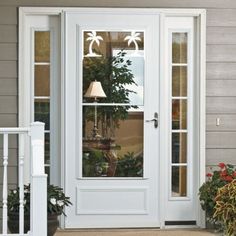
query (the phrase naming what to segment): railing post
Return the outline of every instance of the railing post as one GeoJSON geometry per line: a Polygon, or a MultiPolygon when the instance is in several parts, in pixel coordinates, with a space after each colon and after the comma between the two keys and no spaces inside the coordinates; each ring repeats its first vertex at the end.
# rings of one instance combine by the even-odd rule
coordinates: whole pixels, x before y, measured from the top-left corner
{"type": "Polygon", "coordinates": [[[47,236],[47,176],[44,169],[44,123],[39,122],[35,122],[31,124],[30,136],[31,134],[31,206],[30,219],[31,227],[30,232],[31,230],[31,235],[36,236],[47,236]]]}
{"type": "Polygon", "coordinates": [[[8,134],[4,134],[3,139],[4,140],[3,147],[3,174],[4,172],[3,179],[3,213],[3,217],[2,221],[3,225],[3,235],[7,235],[7,225],[8,209],[7,205],[8,205],[7,197],[8,193],[8,181],[7,177],[8,159],[8,134]]]}
{"type": "Polygon", "coordinates": [[[19,175],[18,179],[19,183],[19,220],[20,218],[19,227],[19,232],[22,236],[24,233],[24,181],[23,183],[24,179],[24,142],[25,134],[23,133],[24,134],[19,134],[19,175]]]}

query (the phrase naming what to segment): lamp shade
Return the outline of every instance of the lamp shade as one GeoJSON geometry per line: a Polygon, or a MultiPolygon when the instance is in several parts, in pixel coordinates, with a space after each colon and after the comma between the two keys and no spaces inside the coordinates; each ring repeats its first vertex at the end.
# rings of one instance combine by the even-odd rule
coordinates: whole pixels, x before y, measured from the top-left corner
{"type": "Polygon", "coordinates": [[[97,81],[92,81],[89,86],[89,87],[86,92],[84,96],[84,97],[95,98],[105,98],[106,96],[106,95],[102,87],[101,82],[97,81]]]}

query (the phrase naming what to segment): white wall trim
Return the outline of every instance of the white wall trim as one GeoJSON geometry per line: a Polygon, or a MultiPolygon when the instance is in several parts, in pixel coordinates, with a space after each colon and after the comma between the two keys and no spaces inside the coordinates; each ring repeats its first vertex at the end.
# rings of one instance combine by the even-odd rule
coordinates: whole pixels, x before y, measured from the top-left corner
{"type": "MultiPolygon", "coordinates": [[[[61,115],[61,164],[61,180],[60,178],[61,183],[61,187],[65,190],[66,190],[66,177],[65,179],[66,173],[66,162],[65,155],[66,151],[65,146],[65,125],[66,127],[65,121],[66,123],[65,114],[65,93],[66,95],[65,88],[65,76],[66,70],[65,72],[65,67],[61,66],[61,115]]],[[[62,12],[61,15],[61,63],[62,65],[66,65],[66,59],[65,54],[66,56],[65,47],[65,18],[64,13],[66,12],[62,12]]],[[[63,230],[65,227],[65,217],[63,214],[60,218],[60,226],[63,230]]]]}
{"type": "Polygon", "coordinates": [[[64,8],[48,7],[19,7],[19,12],[21,12],[21,14],[26,15],[58,15],[62,12],[64,8]]]}
{"type": "MultiPolygon", "coordinates": [[[[28,87],[24,80],[25,76],[25,64],[26,64],[25,60],[20,60],[18,59],[18,69],[19,73],[18,86],[18,110],[19,108],[18,115],[18,126],[21,127],[28,126],[30,125],[30,121],[29,117],[24,116],[30,109],[26,101],[26,97],[25,95],[28,87]]],[[[24,12],[20,9],[19,10],[19,43],[18,52],[19,57],[18,58],[25,58],[25,54],[27,49],[24,45],[25,39],[25,16],[24,12]]],[[[30,146],[29,139],[27,139],[25,145],[25,163],[24,178],[24,182],[27,183],[29,182],[30,170],[29,152],[29,148],[26,148],[30,146]]]]}
{"type": "MultiPolygon", "coordinates": [[[[206,164],[206,136],[206,82],[206,11],[202,11],[200,15],[198,20],[200,37],[199,54],[199,58],[200,64],[199,62],[199,67],[200,93],[199,102],[200,106],[199,110],[200,114],[199,135],[199,171],[200,175],[199,178],[199,182],[198,189],[205,181],[206,172],[205,174],[206,164]]],[[[205,215],[203,209],[202,211],[200,207],[198,209],[198,225],[203,228],[205,228],[205,215]]]]}
{"type": "Polygon", "coordinates": [[[84,12],[85,13],[92,13],[103,12],[104,14],[108,14],[116,12],[117,14],[120,13],[131,13],[129,12],[140,14],[147,14],[147,13],[151,14],[162,13],[166,16],[181,16],[183,17],[188,16],[192,16],[201,17],[201,15],[206,13],[206,9],[197,8],[191,9],[193,8],[115,8],[111,8],[89,7],[20,7],[19,9],[22,14],[27,15],[58,15],[64,11],[77,13],[79,11],[80,13],[84,12]]]}

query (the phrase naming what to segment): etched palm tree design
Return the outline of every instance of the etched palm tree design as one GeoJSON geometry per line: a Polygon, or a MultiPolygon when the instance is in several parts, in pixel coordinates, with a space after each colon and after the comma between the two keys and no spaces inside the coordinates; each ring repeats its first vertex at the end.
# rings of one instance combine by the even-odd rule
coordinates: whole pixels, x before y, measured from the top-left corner
{"type": "Polygon", "coordinates": [[[139,37],[140,35],[140,33],[133,31],[131,31],[131,35],[126,36],[124,40],[126,40],[124,41],[128,40],[128,45],[129,47],[132,42],[133,42],[135,46],[135,50],[134,54],[137,54],[139,49],[137,41],[141,41],[141,38],[139,37]]]}
{"type": "Polygon", "coordinates": [[[98,54],[97,55],[94,51],[93,53],[93,43],[94,45],[95,41],[98,46],[100,45],[100,41],[104,40],[103,39],[101,36],[97,35],[96,31],[92,31],[86,34],[90,37],[87,37],[86,41],[91,41],[89,45],[89,52],[86,56],[96,57],[99,56],[103,56],[98,54]]]}

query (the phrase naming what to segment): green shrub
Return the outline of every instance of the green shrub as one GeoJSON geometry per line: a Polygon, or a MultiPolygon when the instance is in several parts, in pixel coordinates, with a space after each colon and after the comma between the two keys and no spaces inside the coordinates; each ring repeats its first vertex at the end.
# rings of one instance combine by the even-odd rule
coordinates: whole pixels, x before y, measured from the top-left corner
{"type": "Polygon", "coordinates": [[[215,212],[213,216],[216,220],[223,222],[223,223],[225,230],[225,235],[231,236],[232,235],[236,235],[236,179],[219,189],[216,198],[215,197],[216,204],[214,208],[215,212]]]}
{"type": "Polygon", "coordinates": [[[207,221],[217,225],[218,223],[220,226],[220,222],[215,218],[213,218],[214,212],[215,212],[215,208],[214,208],[216,204],[215,198],[217,194],[218,189],[224,186],[233,180],[236,179],[236,169],[234,169],[234,166],[229,164],[219,163],[219,170],[215,170],[213,173],[209,173],[207,174],[208,180],[200,187],[199,192],[199,197],[201,204],[202,209],[206,211],[206,213],[207,221]]]}

